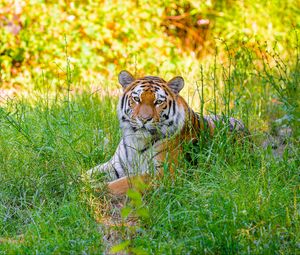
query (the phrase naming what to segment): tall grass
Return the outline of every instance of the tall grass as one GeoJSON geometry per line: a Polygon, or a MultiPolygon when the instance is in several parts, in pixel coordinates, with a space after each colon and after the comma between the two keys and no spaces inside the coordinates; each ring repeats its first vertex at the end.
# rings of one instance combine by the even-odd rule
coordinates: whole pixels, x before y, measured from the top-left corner
{"type": "MultiPolygon", "coordinates": [[[[221,113],[241,118],[249,125],[254,143],[237,144],[231,143],[229,138],[221,133],[192,153],[195,165],[185,161],[177,170],[177,178],[173,180],[167,176],[159,180],[142,196],[132,191],[122,213],[125,222],[127,216],[133,214],[137,217],[135,226],[125,225],[115,229],[123,242],[113,250],[123,250],[138,254],[284,254],[296,254],[299,247],[299,151],[297,140],[291,136],[281,158],[274,157],[272,147],[263,148],[259,142],[264,139],[263,133],[273,121],[287,112],[280,104],[273,105],[271,99],[279,95],[278,101],[287,98],[297,101],[297,97],[280,97],[280,95],[292,95],[283,87],[276,87],[279,72],[286,85],[297,93],[298,69],[289,63],[281,62],[285,69],[271,69],[273,61],[262,62],[261,69],[257,69],[259,57],[252,52],[247,52],[247,48],[234,51],[228,45],[228,60],[219,65],[217,61],[210,67],[203,66],[185,77],[187,85],[183,95],[195,95],[191,104],[202,113],[221,113]]],[[[120,138],[120,132],[116,115],[117,97],[103,96],[88,90],[72,92],[74,81],[67,64],[67,79],[62,81],[61,92],[51,89],[51,80],[41,79],[45,90],[33,96],[7,100],[0,108],[0,254],[76,253],[99,254],[109,245],[103,239],[102,223],[98,220],[104,215],[109,215],[108,196],[104,190],[82,180],[81,175],[89,168],[112,157],[120,138]]],[[[293,122],[292,128],[297,127],[297,122],[293,122]]],[[[103,185],[99,179],[99,187],[103,185]]]]}
{"type": "Polygon", "coordinates": [[[82,193],[83,185],[80,178],[81,173],[97,163],[105,159],[110,151],[103,148],[104,134],[113,127],[118,135],[118,129],[116,120],[107,120],[107,114],[115,117],[115,107],[110,99],[105,99],[100,102],[98,96],[85,94],[67,102],[65,97],[46,100],[43,95],[36,102],[21,101],[9,102],[7,106],[1,108],[1,131],[0,139],[1,143],[0,208],[0,228],[1,234],[0,249],[4,255],[11,251],[20,254],[31,254],[37,251],[41,253],[81,252],[96,253],[102,251],[101,235],[98,230],[98,225],[93,218],[93,213],[87,204],[90,195],[82,193]]]}

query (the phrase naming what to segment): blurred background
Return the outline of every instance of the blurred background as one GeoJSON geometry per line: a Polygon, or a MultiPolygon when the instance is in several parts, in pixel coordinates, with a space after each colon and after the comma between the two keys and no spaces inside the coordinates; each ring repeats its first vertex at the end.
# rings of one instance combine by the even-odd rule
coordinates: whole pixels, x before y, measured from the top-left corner
{"type": "MultiPolygon", "coordinates": [[[[287,54],[291,49],[293,37],[291,33],[300,23],[300,6],[299,1],[295,0],[286,1],[274,0],[269,1],[253,0],[236,1],[232,0],[211,0],[195,1],[191,0],[167,1],[43,1],[34,0],[28,1],[17,0],[12,1],[0,1],[0,77],[1,85],[25,87],[42,76],[46,77],[57,78],[64,74],[66,63],[66,54],[69,58],[75,79],[81,79],[86,82],[92,80],[106,78],[111,79],[122,69],[143,71],[147,73],[183,73],[199,67],[199,63],[204,64],[214,58],[216,48],[225,41],[236,52],[243,42],[248,49],[255,50],[257,40],[263,43],[267,42],[271,48],[276,41],[279,54],[287,54]]],[[[219,48],[219,56],[222,60],[224,49],[219,48]]]]}
{"type": "MultiPolygon", "coordinates": [[[[295,81],[290,82],[293,88],[286,87],[298,65],[299,59],[298,36],[297,32],[300,25],[300,5],[298,0],[283,1],[279,0],[246,0],[242,1],[226,0],[217,0],[195,1],[191,0],[165,1],[50,1],[35,0],[27,1],[0,1],[0,95],[2,99],[8,96],[25,95],[30,91],[43,90],[61,91],[67,86],[76,92],[86,88],[96,92],[106,87],[111,95],[120,94],[117,77],[119,70],[126,69],[138,76],[147,74],[158,75],[168,79],[175,75],[181,75],[188,81],[184,94],[194,95],[200,81],[208,98],[216,97],[212,88],[218,86],[226,92],[226,84],[230,93],[236,93],[238,100],[245,98],[244,103],[248,109],[253,107],[252,102],[256,102],[255,106],[259,114],[270,107],[265,105],[266,99],[275,104],[284,104],[284,100],[295,101],[295,81]],[[270,74],[279,74],[282,67],[288,80],[282,80],[280,76],[270,79],[270,74]],[[286,90],[283,94],[277,91],[286,90]],[[263,93],[263,101],[260,101],[263,93]]],[[[196,98],[194,104],[198,107],[200,103],[196,98]]],[[[240,101],[231,102],[231,108],[240,101]]],[[[241,111],[246,111],[242,106],[241,111]]]]}

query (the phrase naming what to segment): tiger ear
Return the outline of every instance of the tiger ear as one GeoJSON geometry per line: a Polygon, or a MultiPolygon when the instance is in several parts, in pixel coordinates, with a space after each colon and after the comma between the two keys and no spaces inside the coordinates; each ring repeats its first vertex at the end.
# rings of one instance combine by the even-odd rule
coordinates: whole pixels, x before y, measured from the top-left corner
{"type": "Polygon", "coordinates": [[[184,80],[181,76],[177,76],[175,77],[168,82],[167,84],[172,91],[176,94],[177,94],[181,91],[184,86],[184,80]]]}
{"type": "Polygon", "coordinates": [[[118,76],[119,83],[123,86],[124,89],[136,79],[128,72],[129,71],[124,70],[120,72],[118,76]]]}

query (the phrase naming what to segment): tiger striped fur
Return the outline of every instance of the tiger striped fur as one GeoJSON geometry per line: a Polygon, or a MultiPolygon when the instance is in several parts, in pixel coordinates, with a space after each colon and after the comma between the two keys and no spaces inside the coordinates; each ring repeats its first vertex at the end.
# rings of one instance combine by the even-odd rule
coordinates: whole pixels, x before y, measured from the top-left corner
{"type": "MultiPolygon", "coordinates": [[[[92,175],[96,173],[103,172],[107,173],[110,181],[107,186],[113,194],[121,194],[126,192],[130,185],[130,176],[145,176],[151,173],[161,172],[163,166],[166,162],[172,173],[173,167],[177,165],[182,153],[182,145],[184,141],[188,142],[199,137],[199,133],[207,127],[211,136],[213,134],[216,122],[221,121],[225,121],[219,116],[206,116],[202,118],[190,108],[186,102],[179,94],[184,85],[184,79],[178,76],[167,82],[161,78],[154,76],[147,76],[136,79],[127,71],[121,71],[118,78],[121,85],[123,86],[124,92],[120,98],[118,106],[118,116],[123,135],[114,155],[109,161],[93,168],[88,171],[88,175],[92,175]]],[[[228,122],[230,130],[244,131],[245,128],[242,122],[231,117],[228,122]]]]}

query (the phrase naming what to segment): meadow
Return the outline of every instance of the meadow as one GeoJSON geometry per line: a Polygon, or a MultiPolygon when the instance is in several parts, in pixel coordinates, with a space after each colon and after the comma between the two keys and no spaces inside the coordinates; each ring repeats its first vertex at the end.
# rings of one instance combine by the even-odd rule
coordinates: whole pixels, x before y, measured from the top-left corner
{"type": "Polygon", "coordinates": [[[1,2],[0,25],[0,254],[245,254],[300,254],[300,240],[299,199],[300,194],[299,163],[299,106],[300,48],[299,41],[300,7],[297,1],[229,1],[207,1],[202,4],[192,1],[159,2],[133,1],[115,2],[23,1],[1,2]],[[117,81],[117,75],[123,68],[137,75],[157,75],[168,80],[177,75],[183,76],[187,84],[181,93],[194,110],[202,114],[221,114],[242,119],[252,136],[242,144],[234,143],[231,137],[218,130],[214,138],[200,144],[196,151],[191,151],[194,163],[187,161],[178,167],[175,180],[166,173],[163,178],[155,180],[151,187],[140,184],[143,193],[131,189],[125,197],[115,197],[108,193],[103,179],[87,180],[83,174],[90,168],[109,159],[113,154],[121,136],[116,110],[121,88],[117,81]]]}

